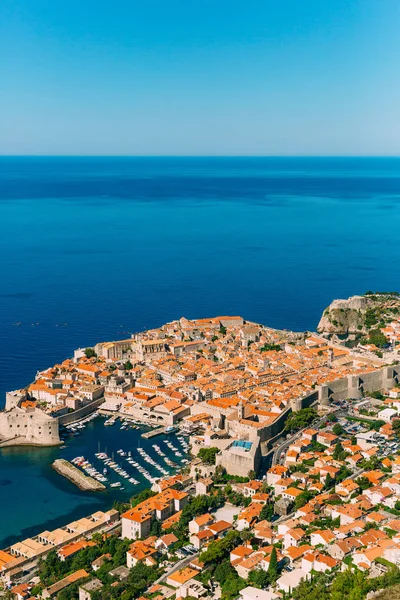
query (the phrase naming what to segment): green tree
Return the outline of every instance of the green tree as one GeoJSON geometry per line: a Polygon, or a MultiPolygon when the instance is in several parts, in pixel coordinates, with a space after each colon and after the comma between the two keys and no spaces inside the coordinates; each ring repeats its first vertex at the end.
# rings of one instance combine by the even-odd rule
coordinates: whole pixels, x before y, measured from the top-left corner
{"type": "Polygon", "coordinates": [[[47,586],[54,583],[63,576],[66,571],[67,565],[59,560],[56,550],[51,550],[47,555],[44,560],[39,560],[38,565],[38,574],[42,583],[47,586]]]}
{"type": "Polygon", "coordinates": [[[266,502],[268,503],[265,503],[260,513],[259,518],[261,521],[264,520],[271,521],[275,513],[274,512],[274,507],[272,503],[270,502],[266,502]]]}
{"type": "Polygon", "coordinates": [[[400,418],[395,418],[397,419],[393,419],[392,424],[393,430],[397,437],[400,437],[400,418]]]}
{"type": "Polygon", "coordinates": [[[254,536],[251,530],[249,529],[245,529],[241,531],[241,538],[243,541],[244,542],[250,542],[253,538],[254,536]]]}
{"type": "Polygon", "coordinates": [[[360,487],[361,491],[363,491],[371,487],[371,483],[368,478],[364,477],[366,476],[362,476],[357,479],[356,480],[357,485],[360,487]]]}
{"type": "Polygon", "coordinates": [[[103,535],[99,532],[95,532],[92,536],[92,541],[96,543],[96,545],[100,546],[103,542],[103,535]]]}
{"type": "Polygon", "coordinates": [[[340,441],[338,441],[336,445],[332,457],[333,455],[334,460],[344,460],[344,459],[346,456],[346,454],[340,441]]]}
{"type": "Polygon", "coordinates": [[[235,577],[237,574],[235,570],[232,566],[229,560],[225,560],[217,565],[213,574],[213,578],[221,584],[226,581],[230,577],[235,577]]]}
{"type": "Polygon", "coordinates": [[[221,600],[233,600],[238,598],[240,590],[244,588],[248,585],[247,581],[239,577],[234,569],[233,572],[229,578],[223,582],[221,586],[222,592],[221,600]]]}
{"type": "Polygon", "coordinates": [[[257,568],[250,572],[249,575],[248,580],[251,585],[261,589],[267,588],[270,583],[270,576],[265,570],[257,568]]]}
{"type": "Polygon", "coordinates": [[[312,423],[318,416],[318,414],[315,409],[310,408],[306,408],[294,412],[290,415],[286,421],[285,426],[285,430],[292,432],[306,427],[312,423]]]}
{"type": "Polygon", "coordinates": [[[372,397],[372,398],[380,400],[384,400],[385,398],[385,396],[381,393],[383,392],[377,391],[371,392],[367,391],[364,395],[368,397],[372,397]]]}
{"type": "Polygon", "coordinates": [[[333,485],[333,480],[329,473],[326,475],[324,487],[325,490],[329,490],[333,485]]]}
{"type": "Polygon", "coordinates": [[[365,319],[364,317],[365,322],[365,326],[369,329],[370,328],[377,323],[378,323],[378,319],[373,309],[368,309],[365,314],[365,319]]]}
{"type": "Polygon", "coordinates": [[[31,595],[34,596],[39,596],[41,592],[44,588],[43,584],[39,584],[41,583],[37,584],[30,590],[31,595]]]}
{"type": "Polygon", "coordinates": [[[150,530],[150,534],[148,535],[153,536],[160,537],[162,534],[162,527],[161,523],[158,519],[154,519],[150,530]]]}
{"type": "Polygon", "coordinates": [[[332,430],[335,435],[339,436],[343,434],[344,433],[344,429],[340,423],[336,423],[333,427],[333,429],[332,430]]]}
{"type": "Polygon", "coordinates": [[[229,554],[241,541],[240,534],[235,530],[233,530],[228,532],[226,536],[216,541],[211,542],[206,551],[203,551],[200,555],[200,562],[202,562],[206,565],[220,562],[226,558],[229,554]]]}
{"type": "Polygon", "coordinates": [[[380,348],[387,346],[388,342],[388,341],[386,337],[382,332],[380,329],[375,329],[370,331],[369,336],[369,343],[373,344],[380,348]]]}
{"type": "Polygon", "coordinates": [[[275,547],[273,547],[270,558],[268,572],[269,581],[273,584],[275,583],[278,577],[278,569],[277,552],[275,547]]]}
{"type": "Polygon", "coordinates": [[[313,494],[307,490],[306,490],[296,497],[295,502],[295,509],[297,510],[301,508],[307,504],[312,498],[313,494]]]}
{"type": "Polygon", "coordinates": [[[85,354],[87,358],[89,358],[96,357],[97,355],[94,350],[93,348],[89,348],[89,347],[85,349],[85,354]]]}
{"type": "Polygon", "coordinates": [[[289,597],[290,599],[299,600],[329,600],[329,588],[328,590],[329,579],[327,575],[320,573],[313,575],[312,579],[302,581],[292,592],[289,597]]]}
{"type": "Polygon", "coordinates": [[[260,348],[260,352],[275,351],[280,351],[281,349],[281,345],[272,343],[268,344],[266,343],[265,345],[260,348]]]}
{"type": "Polygon", "coordinates": [[[365,574],[360,571],[354,571],[346,570],[335,577],[332,583],[331,592],[330,596],[332,600],[342,600],[343,598],[347,598],[351,600],[361,600],[365,597],[367,590],[365,574]]]}
{"type": "Polygon", "coordinates": [[[198,458],[200,458],[203,463],[209,465],[214,465],[216,461],[216,455],[218,454],[219,450],[219,449],[215,447],[212,447],[208,448],[201,448],[198,453],[198,458]]]}
{"type": "Polygon", "coordinates": [[[341,466],[337,475],[336,476],[336,483],[339,483],[348,478],[352,473],[352,471],[347,467],[343,465],[344,466],[341,466]]]}
{"type": "Polygon", "coordinates": [[[134,496],[130,499],[132,509],[133,508],[137,506],[137,505],[155,495],[157,494],[150,489],[144,489],[144,490],[134,496]]]}
{"type": "Polygon", "coordinates": [[[127,370],[131,370],[133,367],[133,365],[130,360],[129,360],[124,363],[124,368],[127,370]]]}

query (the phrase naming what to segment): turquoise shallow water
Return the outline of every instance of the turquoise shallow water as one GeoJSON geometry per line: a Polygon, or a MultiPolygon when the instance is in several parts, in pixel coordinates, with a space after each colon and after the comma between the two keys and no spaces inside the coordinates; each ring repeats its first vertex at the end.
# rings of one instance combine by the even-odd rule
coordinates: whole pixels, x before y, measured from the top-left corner
{"type": "MultiPolygon", "coordinates": [[[[181,317],[201,317],[220,314],[236,314],[274,326],[301,330],[315,328],[323,308],[333,299],[372,290],[399,290],[400,224],[400,159],[327,158],[0,158],[0,407],[6,390],[29,384],[36,372],[72,354],[74,348],[113,339],[181,317]]],[[[48,466],[54,450],[0,452],[0,504],[7,515],[0,520],[0,541],[49,521],[89,512],[100,502],[69,489],[68,483],[57,479],[48,466]]]]}

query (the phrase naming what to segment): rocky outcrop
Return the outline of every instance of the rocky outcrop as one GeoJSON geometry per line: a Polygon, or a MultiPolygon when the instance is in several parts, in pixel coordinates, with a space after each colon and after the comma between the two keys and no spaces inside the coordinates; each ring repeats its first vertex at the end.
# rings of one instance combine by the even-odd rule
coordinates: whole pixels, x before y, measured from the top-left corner
{"type": "Polygon", "coordinates": [[[366,335],[370,335],[372,330],[379,330],[394,319],[398,319],[400,312],[400,295],[396,292],[387,293],[385,292],[374,293],[370,292],[363,296],[353,296],[346,300],[335,300],[326,308],[316,330],[321,333],[331,337],[335,335],[342,336],[348,336],[349,339],[354,339],[366,335]]]}
{"type": "Polygon", "coordinates": [[[352,334],[356,335],[365,334],[367,330],[365,322],[365,316],[368,309],[368,301],[367,297],[361,296],[353,296],[346,300],[334,300],[325,310],[316,330],[321,333],[328,334],[347,335],[352,334]]]}

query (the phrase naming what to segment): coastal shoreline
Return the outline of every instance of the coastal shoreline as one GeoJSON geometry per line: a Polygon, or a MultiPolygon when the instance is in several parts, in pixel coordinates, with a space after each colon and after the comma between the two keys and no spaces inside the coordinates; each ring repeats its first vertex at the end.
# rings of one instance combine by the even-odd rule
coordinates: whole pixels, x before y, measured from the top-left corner
{"type": "Polygon", "coordinates": [[[63,443],[62,441],[54,443],[40,444],[41,443],[29,442],[25,440],[19,441],[17,437],[16,439],[6,440],[0,441],[0,450],[4,448],[26,447],[37,448],[56,448],[62,445],[63,443]]]}

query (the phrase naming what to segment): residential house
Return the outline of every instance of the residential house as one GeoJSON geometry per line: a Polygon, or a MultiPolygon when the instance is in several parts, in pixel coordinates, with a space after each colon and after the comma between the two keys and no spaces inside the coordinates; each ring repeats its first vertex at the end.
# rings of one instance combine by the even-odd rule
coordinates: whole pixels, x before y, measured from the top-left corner
{"type": "Polygon", "coordinates": [[[311,533],[310,537],[310,541],[312,546],[319,546],[317,545],[327,546],[337,538],[330,530],[326,529],[327,530],[318,530],[311,533]]]}
{"type": "Polygon", "coordinates": [[[308,573],[312,570],[319,572],[326,572],[331,570],[339,565],[339,561],[335,559],[330,556],[317,552],[309,552],[303,556],[302,561],[302,569],[308,573]]]}

